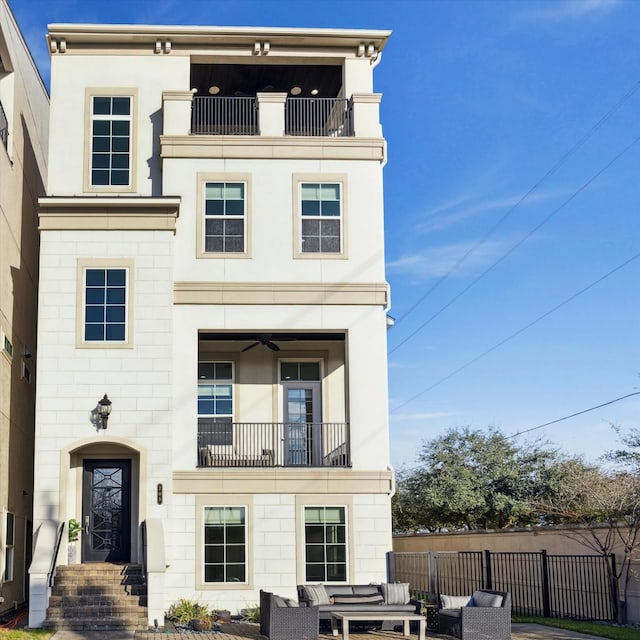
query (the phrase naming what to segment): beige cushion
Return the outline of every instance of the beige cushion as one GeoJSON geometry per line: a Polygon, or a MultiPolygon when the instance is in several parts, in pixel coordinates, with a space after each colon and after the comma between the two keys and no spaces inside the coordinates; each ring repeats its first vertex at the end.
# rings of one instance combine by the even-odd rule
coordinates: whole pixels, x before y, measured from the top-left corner
{"type": "Polygon", "coordinates": [[[465,606],[473,606],[473,601],[471,596],[454,596],[442,594],[440,596],[442,608],[447,609],[456,609],[465,606]]]}
{"type": "Polygon", "coordinates": [[[479,591],[475,591],[473,594],[473,602],[474,606],[479,607],[501,607],[503,602],[503,598],[501,595],[479,591]]]}
{"type": "Polygon", "coordinates": [[[409,583],[382,583],[381,587],[385,603],[395,605],[401,605],[409,603],[410,598],[409,589],[409,583]]]}
{"type": "Polygon", "coordinates": [[[312,606],[319,605],[326,605],[330,604],[330,601],[324,585],[305,585],[304,590],[305,596],[312,606]]]}

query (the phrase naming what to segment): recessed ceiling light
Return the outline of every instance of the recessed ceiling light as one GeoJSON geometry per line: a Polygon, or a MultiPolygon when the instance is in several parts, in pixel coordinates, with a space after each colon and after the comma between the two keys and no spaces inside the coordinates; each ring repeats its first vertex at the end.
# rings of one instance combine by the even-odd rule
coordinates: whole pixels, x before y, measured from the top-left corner
{"type": "Polygon", "coordinates": [[[320,92],[319,91],[318,89],[312,89],[311,91],[311,95],[315,96],[316,95],[320,92]]]}
{"type": "Polygon", "coordinates": [[[209,94],[214,95],[218,94],[220,91],[220,87],[219,87],[215,85],[209,87],[209,94]]]}
{"type": "Polygon", "coordinates": [[[294,86],[290,91],[291,95],[298,96],[302,91],[301,87],[297,86],[294,86]]]}

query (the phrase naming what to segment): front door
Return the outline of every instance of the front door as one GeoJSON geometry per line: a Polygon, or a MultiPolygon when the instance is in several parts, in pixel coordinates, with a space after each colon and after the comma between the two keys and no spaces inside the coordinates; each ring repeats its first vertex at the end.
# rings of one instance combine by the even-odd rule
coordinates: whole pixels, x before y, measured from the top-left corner
{"type": "Polygon", "coordinates": [[[82,558],[83,562],[130,562],[131,520],[131,460],[85,460],[83,478],[83,515],[82,558]]]}
{"type": "Polygon", "coordinates": [[[320,465],[322,456],[321,449],[321,427],[320,382],[283,382],[285,435],[285,457],[287,465],[320,465]]]}

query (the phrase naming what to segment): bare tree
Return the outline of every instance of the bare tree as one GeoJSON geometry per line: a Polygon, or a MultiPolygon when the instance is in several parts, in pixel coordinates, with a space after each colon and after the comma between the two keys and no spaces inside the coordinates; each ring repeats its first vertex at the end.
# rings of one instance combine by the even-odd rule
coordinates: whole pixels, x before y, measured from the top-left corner
{"type": "Polygon", "coordinates": [[[576,525],[576,529],[565,534],[598,554],[608,556],[620,548],[622,561],[615,566],[607,563],[613,594],[619,584],[620,600],[617,607],[619,622],[626,623],[626,608],[629,580],[632,574],[632,562],[640,557],[640,475],[626,471],[607,472],[595,466],[586,466],[574,460],[565,462],[567,466],[562,485],[555,494],[535,501],[532,506],[541,516],[553,521],[576,525]]]}

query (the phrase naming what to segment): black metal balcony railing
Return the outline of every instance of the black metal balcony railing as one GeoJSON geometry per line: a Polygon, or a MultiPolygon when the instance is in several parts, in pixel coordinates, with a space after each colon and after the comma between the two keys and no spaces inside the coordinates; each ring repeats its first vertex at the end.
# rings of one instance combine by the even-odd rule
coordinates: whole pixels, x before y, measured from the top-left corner
{"type": "Polygon", "coordinates": [[[317,136],[344,137],[353,135],[352,120],[352,109],[348,100],[335,98],[288,98],[285,105],[285,131],[286,135],[303,136],[317,136]]]}
{"type": "MultiPolygon", "coordinates": [[[[284,130],[286,135],[301,136],[344,137],[353,135],[353,115],[352,106],[349,100],[334,98],[286,98],[284,130]]],[[[255,97],[225,97],[207,96],[193,98],[191,116],[191,133],[195,135],[260,135],[258,104],[255,97]]]]}
{"type": "Polygon", "coordinates": [[[348,423],[237,423],[216,421],[206,418],[198,418],[198,467],[320,467],[331,466],[346,467],[351,466],[348,423]]]}
{"type": "Polygon", "coordinates": [[[8,123],[4,109],[0,101],[0,139],[5,147],[7,149],[8,139],[8,123]]]}
{"type": "Polygon", "coordinates": [[[194,97],[192,104],[191,133],[201,135],[259,135],[257,103],[255,97],[194,97]]]}

